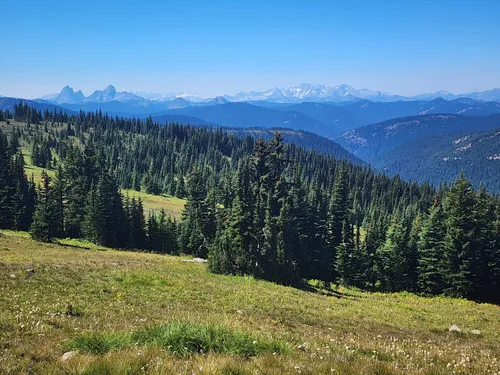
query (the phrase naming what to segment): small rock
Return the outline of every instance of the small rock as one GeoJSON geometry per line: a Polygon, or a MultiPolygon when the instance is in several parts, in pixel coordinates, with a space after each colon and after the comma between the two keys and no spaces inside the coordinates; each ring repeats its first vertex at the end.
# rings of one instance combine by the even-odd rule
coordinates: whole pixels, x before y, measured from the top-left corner
{"type": "Polygon", "coordinates": [[[194,257],[193,262],[202,263],[204,263],[208,261],[205,259],[199,258],[195,258],[194,257]]]}
{"type": "Polygon", "coordinates": [[[475,335],[481,335],[481,331],[476,329],[472,330],[471,329],[471,333],[475,335]]]}
{"type": "Polygon", "coordinates": [[[183,262],[196,263],[203,263],[207,262],[207,260],[200,258],[195,258],[193,259],[189,259],[183,260],[183,262]]]}
{"type": "Polygon", "coordinates": [[[27,277],[31,277],[34,273],[35,275],[35,270],[33,269],[27,269],[26,273],[27,277]]]}
{"type": "Polygon", "coordinates": [[[243,314],[243,311],[241,310],[236,310],[236,313],[241,314],[243,314]]]}
{"type": "Polygon", "coordinates": [[[62,357],[61,356],[61,361],[64,362],[70,359],[79,353],[75,351],[72,351],[64,353],[62,357]]]}
{"type": "Polygon", "coordinates": [[[14,274],[10,274],[9,277],[13,279],[17,278],[16,277],[16,275],[14,274]]]}
{"type": "Polygon", "coordinates": [[[298,345],[297,348],[297,349],[305,351],[307,347],[307,343],[303,343],[305,344],[298,345]]]}
{"type": "Polygon", "coordinates": [[[449,332],[452,332],[461,333],[461,329],[456,325],[453,325],[449,328],[449,332]]]}

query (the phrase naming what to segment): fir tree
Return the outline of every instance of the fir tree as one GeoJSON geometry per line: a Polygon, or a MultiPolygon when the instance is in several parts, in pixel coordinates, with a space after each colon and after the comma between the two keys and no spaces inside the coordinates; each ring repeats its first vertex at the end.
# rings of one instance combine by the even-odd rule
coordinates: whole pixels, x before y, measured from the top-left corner
{"type": "Polygon", "coordinates": [[[401,271],[404,270],[404,264],[405,260],[404,256],[405,250],[408,245],[408,234],[406,226],[402,222],[401,220],[395,219],[390,227],[389,227],[384,245],[377,250],[376,255],[376,263],[378,275],[382,290],[396,292],[404,289],[405,277],[401,271]]]}
{"type": "MultiPolygon", "coordinates": [[[[343,250],[352,252],[353,248],[351,239],[350,238],[347,244],[344,240],[343,230],[346,230],[349,225],[347,222],[348,218],[349,201],[348,200],[348,186],[346,173],[344,168],[342,165],[337,171],[333,189],[333,193],[329,208],[328,217],[328,240],[331,253],[330,259],[335,260],[332,263],[332,281],[335,277],[335,270],[339,268],[335,266],[335,262],[338,261],[336,253],[337,249],[342,242],[344,241],[343,250]]],[[[346,258],[342,254],[341,259],[346,258]]]]}
{"type": "Polygon", "coordinates": [[[448,264],[447,277],[447,281],[448,287],[446,292],[452,296],[471,297],[474,288],[473,271],[475,259],[475,251],[473,247],[474,239],[474,220],[472,208],[476,205],[475,198],[470,182],[461,174],[451,188],[445,199],[445,207],[447,219],[446,254],[448,264]]]}
{"type": "Polygon", "coordinates": [[[7,137],[0,131],[0,229],[8,229],[12,227],[12,215],[13,211],[12,202],[12,197],[14,193],[14,181],[11,166],[11,156],[7,137]]]}
{"type": "Polygon", "coordinates": [[[38,191],[37,198],[37,202],[30,230],[31,235],[36,241],[48,242],[52,239],[54,234],[53,221],[54,207],[52,197],[52,190],[50,184],[50,178],[44,170],[41,176],[41,182],[38,191]]]}
{"type": "Polygon", "coordinates": [[[446,261],[445,257],[446,243],[445,241],[446,237],[445,214],[442,206],[438,201],[436,196],[435,202],[429,211],[429,215],[423,224],[418,247],[419,252],[418,271],[418,286],[420,291],[427,294],[442,294],[446,288],[446,261]]]}

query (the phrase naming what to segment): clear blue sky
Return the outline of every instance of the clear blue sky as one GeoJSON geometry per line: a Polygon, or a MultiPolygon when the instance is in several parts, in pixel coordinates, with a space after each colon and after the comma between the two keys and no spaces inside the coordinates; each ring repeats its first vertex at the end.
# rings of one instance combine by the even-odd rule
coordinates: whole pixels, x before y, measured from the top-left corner
{"type": "Polygon", "coordinates": [[[120,1],[26,1],[4,1],[1,7],[2,19],[0,73],[0,95],[35,97],[58,91],[67,84],[88,94],[94,89],[113,84],[120,90],[160,92],[187,91],[209,96],[246,90],[262,90],[277,86],[290,86],[305,82],[328,84],[348,83],[357,88],[368,88],[406,95],[443,90],[459,93],[500,87],[500,0],[455,1],[435,0],[379,0],[268,1],[254,0],[210,1],[206,0],[120,1]]]}

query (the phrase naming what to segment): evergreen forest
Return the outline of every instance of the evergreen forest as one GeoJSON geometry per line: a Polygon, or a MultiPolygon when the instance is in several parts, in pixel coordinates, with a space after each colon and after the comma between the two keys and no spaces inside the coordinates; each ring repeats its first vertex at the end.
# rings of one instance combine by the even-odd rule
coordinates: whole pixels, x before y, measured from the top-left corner
{"type": "Polygon", "coordinates": [[[430,295],[445,295],[500,304],[500,199],[483,188],[474,189],[462,172],[453,184],[435,188],[427,183],[407,182],[398,176],[390,177],[365,166],[293,144],[286,144],[278,130],[269,140],[233,136],[219,128],[197,127],[172,123],[163,126],[150,118],[143,120],[109,116],[99,111],[72,115],[50,110],[40,111],[20,102],[12,112],[0,110],[0,121],[4,122],[0,136],[0,229],[28,230],[35,240],[48,242],[56,238],[80,238],[108,247],[172,254],[185,254],[208,259],[211,272],[233,275],[248,275],[282,284],[303,287],[306,280],[317,280],[327,287],[333,284],[387,292],[405,291],[430,295]],[[162,212],[145,216],[142,199],[120,193],[123,188],[159,195],[169,195],[188,200],[180,221],[162,212]],[[33,164],[53,173],[43,172],[39,182],[26,173],[24,151],[28,150],[33,164]]]}

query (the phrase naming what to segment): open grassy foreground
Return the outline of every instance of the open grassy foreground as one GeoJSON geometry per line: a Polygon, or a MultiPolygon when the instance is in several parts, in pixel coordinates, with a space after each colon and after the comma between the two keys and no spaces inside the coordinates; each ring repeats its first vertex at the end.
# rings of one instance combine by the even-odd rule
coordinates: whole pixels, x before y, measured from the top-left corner
{"type": "Polygon", "coordinates": [[[23,233],[5,232],[0,239],[0,374],[198,374],[496,374],[500,372],[500,307],[491,305],[441,298],[428,299],[407,294],[372,294],[351,290],[340,290],[326,294],[304,291],[243,277],[227,277],[208,273],[204,264],[182,262],[182,258],[104,249],[71,241],[58,244],[40,244],[31,240],[23,233]],[[462,329],[462,334],[449,333],[448,329],[454,323],[462,329]],[[68,351],[79,352],[64,362],[60,358],[68,351]],[[481,330],[480,336],[469,332],[474,329],[481,330]]]}

